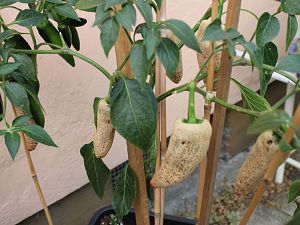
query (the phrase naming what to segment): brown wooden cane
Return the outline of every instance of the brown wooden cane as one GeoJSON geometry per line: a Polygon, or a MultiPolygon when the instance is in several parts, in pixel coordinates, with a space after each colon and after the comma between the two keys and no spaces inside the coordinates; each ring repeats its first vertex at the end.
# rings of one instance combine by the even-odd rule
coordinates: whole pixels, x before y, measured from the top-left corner
{"type": "MultiPolygon", "coordinates": [[[[204,225],[208,225],[209,223],[210,215],[212,204],[216,175],[217,167],[218,167],[219,151],[221,143],[221,140],[223,133],[226,111],[225,108],[217,104],[215,107],[214,114],[212,122],[212,126],[213,130],[209,148],[208,153],[207,161],[209,162],[207,165],[204,185],[202,205],[201,206],[201,215],[199,224],[204,225]]],[[[217,86],[217,97],[226,101],[227,101],[228,97],[230,80],[232,68],[232,61],[229,54],[227,50],[223,50],[222,57],[220,69],[220,77],[217,86]]],[[[225,28],[237,28],[239,19],[239,15],[241,6],[241,0],[228,0],[228,11],[226,19],[226,23],[225,28]]]]}
{"type": "MultiPolygon", "coordinates": [[[[263,195],[266,189],[267,184],[273,180],[277,169],[290,155],[290,153],[283,153],[282,151],[278,150],[272,160],[265,174],[264,178],[261,182],[259,186],[259,187],[251,200],[249,205],[241,221],[240,220],[240,225],[246,225],[250,219],[255,210],[263,195]]],[[[292,121],[294,126],[299,127],[300,125],[300,104],[299,104],[294,114],[292,121]]],[[[289,128],[285,134],[284,138],[285,138],[286,143],[290,143],[293,138],[294,134],[294,130],[291,126],[289,128]]]]}
{"type": "MultiPolygon", "coordinates": [[[[129,164],[135,175],[136,176],[137,184],[136,196],[134,204],[136,220],[136,223],[140,225],[150,225],[149,216],[148,202],[146,186],[146,180],[145,176],[144,163],[143,152],[139,149],[129,143],[127,143],[128,156],[129,164]]],[[[131,44],[123,28],[121,28],[119,34],[118,39],[115,46],[117,65],[119,67],[127,57],[129,53],[131,48],[131,44]]],[[[131,70],[130,64],[128,61],[123,68],[122,71],[125,76],[130,79],[134,79],[131,70]]]]}
{"type": "MultiPolygon", "coordinates": [[[[200,168],[198,180],[198,197],[197,201],[196,218],[196,225],[200,225],[201,209],[202,202],[203,198],[203,192],[204,188],[205,176],[207,164],[207,157],[205,157],[200,164],[200,168]]],[[[207,92],[212,92],[213,90],[213,82],[215,73],[214,69],[215,65],[215,57],[213,56],[209,62],[208,67],[208,74],[206,82],[206,88],[207,92]]],[[[212,5],[212,10],[211,21],[215,20],[217,18],[218,10],[218,0],[213,0],[212,5]]],[[[206,104],[205,102],[204,109],[204,118],[210,121],[211,107],[211,103],[206,104]]],[[[209,55],[213,50],[213,42],[211,42],[210,45],[210,50],[209,55]]]]}

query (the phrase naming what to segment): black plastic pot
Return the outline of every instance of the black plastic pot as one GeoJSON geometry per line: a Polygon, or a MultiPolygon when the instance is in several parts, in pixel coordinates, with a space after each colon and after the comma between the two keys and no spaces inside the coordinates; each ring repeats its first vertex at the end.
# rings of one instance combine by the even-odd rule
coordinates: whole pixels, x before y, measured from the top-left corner
{"type": "MultiPolygon", "coordinates": [[[[195,225],[195,221],[193,220],[173,216],[165,215],[164,218],[164,225],[195,225]]],[[[100,221],[106,216],[108,216],[112,214],[114,214],[114,209],[110,206],[108,206],[97,211],[91,220],[89,224],[90,225],[100,225],[100,221]]],[[[135,214],[133,210],[131,210],[128,215],[126,215],[123,219],[123,224],[126,225],[137,225],[135,219],[135,214]]],[[[153,213],[150,212],[150,224],[153,225],[154,225],[154,218],[153,213]]]]}

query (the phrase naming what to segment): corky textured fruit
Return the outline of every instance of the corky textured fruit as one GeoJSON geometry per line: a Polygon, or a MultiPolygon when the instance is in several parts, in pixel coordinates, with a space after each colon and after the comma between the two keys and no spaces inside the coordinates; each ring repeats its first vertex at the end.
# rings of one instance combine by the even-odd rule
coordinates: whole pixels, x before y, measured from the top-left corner
{"type": "Polygon", "coordinates": [[[274,155],[278,149],[278,145],[273,135],[273,131],[269,130],[260,134],[255,144],[252,148],[245,162],[244,162],[236,177],[234,188],[235,186],[235,192],[240,195],[244,195],[245,196],[252,192],[254,192],[263,178],[266,171],[274,155]]]}
{"type": "MultiPolygon", "coordinates": [[[[173,77],[172,81],[177,84],[180,82],[183,76],[183,71],[182,56],[182,52],[183,51],[179,50],[179,60],[177,68],[173,75],[173,77]]],[[[167,33],[167,37],[175,43],[177,44],[179,43],[179,39],[171,32],[170,31],[167,33]]]]}
{"type": "MultiPolygon", "coordinates": [[[[196,36],[201,50],[201,53],[197,53],[197,56],[199,68],[201,68],[208,58],[210,54],[210,42],[208,41],[202,41],[202,38],[206,29],[210,23],[210,20],[203,20],[200,25],[196,36]]],[[[221,51],[214,55],[216,56],[214,57],[215,61],[215,67],[220,67],[221,59],[221,51]]],[[[208,65],[206,65],[203,70],[204,73],[208,71],[208,65]]],[[[217,41],[215,42],[215,46],[217,46],[221,44],[223,42],[217,41]]]]}
{"type": "MultiPolygon", "coordinates": [[[[29,151],[31,151],[35,150],[38,144],[38,142],[34,140],[25,134],[24,135],[25,141],[29,151]]],[[[24,116],[22,115],[28,114],[21,108],[17,107],[15,108],[17,117],[20,116],[24,116]]],[[[30,119],[29,119],[27,123],[30,124],[35,124],[35,122],[32,118],[30,119]]]]}
{"type": "Polygon", "coordinates": [[[115,129],[113,127],[111,123],[110,114],[110,108],[108,104],[105,99],[101,99],[98,104],[97,117],[97,126],[94,132],[93,139],[95,155],[98,158],[102,158],[106,156],[112,145],[115,133],[115,129]]]}
{"type": "Polygon", "coordinates": [[[200,123],[190,124],[186,123],[182,120],[177,120],[175,124],[174,130],[172,135],[170,141],[165,157],[162,162],[160,169],[155,173],[151,181],[151,187],[167,187],[175,185],[181,182],[190,175],[203,159],[206,156],[212,132],[212,128],[208,120],[204,120],[200,123]]]}

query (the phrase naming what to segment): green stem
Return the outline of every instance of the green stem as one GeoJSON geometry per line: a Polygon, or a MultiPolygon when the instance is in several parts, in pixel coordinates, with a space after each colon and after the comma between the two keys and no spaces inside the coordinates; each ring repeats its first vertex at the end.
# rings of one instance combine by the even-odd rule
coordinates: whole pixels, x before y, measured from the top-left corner
{"type": "Polygon", "coordinates": [[[193,81],[192,80],[189,84],[189,93],[188,110],[188,116],[187,123],[192,124],[197,123],[197,119],[195,115],[195,91],[196,83],[193,81]]]}
{"type": "Polygon", "coordinates": [[[128,53],[128,54],[125,59],[124,59],[122,63],[117,69],[117,71],[121,71],[125,65],[128,61],[130,57],[130,53],[128,53]]]}
{"type": "Polygon", "coordinates": [[[170,96],[174,94],[176,94],[186,91],[188,91],[189,87],[188,83],[186,83],[182,85],[177,87],[173,88],[157,97],[157,102],[159,102],[170,96]]]}
{"type": "Polygon", "coordinates": [[[32,50],[16,49],[12,49],[9,51],[17,53],[34,54],[67,54],[72,55],[88,63],[93,66],[101,72],[110,80],[111,74],[103,67],[93,60],[79,53],[68,48],[60,48],[62,49],[46,50],[32,50]]]}

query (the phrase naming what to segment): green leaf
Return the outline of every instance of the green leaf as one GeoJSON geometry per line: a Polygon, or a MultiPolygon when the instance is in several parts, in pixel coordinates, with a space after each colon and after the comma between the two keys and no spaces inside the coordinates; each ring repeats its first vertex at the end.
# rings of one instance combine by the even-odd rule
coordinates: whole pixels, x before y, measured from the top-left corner
{"type": "Polygon", "coordinates": [[[194,33],[190,27],[184,22],[180,20],[172,19],[171,19],[164,22],[164,26],[170,30],[171,30],[173,34],[177,36],[186,46],[196,51],[200,52],[199,44],[198,43],[194,33]]]}
{"type": "Polygon", "coordinates": [[[114,17],[111,17],[104,22],[101,27],[101,33],[100,37],[102,46],[104,50],[106,56],[107,56],[114,45],[118,37],[119,31],[119,25],[116,21],[114,17]]]}
{"type": "Polygon", "coordinates": [[[23,109],[26,113],[30,114],[29,101],[27,94],[23,86],[19,84],[14,82],[9,82],[11,83],[5,83],[3,87],[6,94],[11,103],[16,107],[19,107],[23,109]]]}
{"type": "Polygon", "coordinates": [[[93,104],[94,119],[94,123],[96,128],[97,126],[97,117],[98,111],[99,101],[102,99],[98,97],[95,97],[93,104]]]}
{"type": "Polygon", "coordinates": [[[80,0],[76,3],[75,8],[83,10],[91,9],[97,7],[97,5],[101,2],[103,1],[101,0],[80,0]]]}
{"type": "Polygon", "coordinates": [[[216,19],[207,27],[203,35],[202,40],[209,41],[227,40],[231,40],[236,38],[240,36],[240,33],[233,29],[228,29],[228,31],[224,31],[222,27],[222,24],[220,19],[216,19]]]}
{"type": "Polygon", "coordinates": [[[135,3],[140,12],[144,19],[148,27],[151,27],[152,25],[153,17],[151,7],[147,2],[148,1],[142,0],[136,0],[135,3]]]}
{"type": "Polygon", "coordinates": [[[2,7],[10,5],[17,2],[17,0],[1,0],[0,3],[0,7],[2,7]]]}
{"type": "Polygon", "coordinates": [[[25,133],[31,138],[36,141],[46,145],[51,146],[58,147],[54,142],[47,132],[41,127],[35,124],[30,124],[30,125],[23,126],[21,130],[25,133]]]}
{"type": "Polygon", "coordinates": [[[300,55],[289,55],[280,60],[276,67],[275,67],[274,71],[277,71],[282,70],[296,73],[300,73],[300,55]]]}
{"type": "Polygon", "coordinates": [[[12,29],[8,29],[10,30],[4,30],[4,31],[0,33],[0,43],[4,42],[3,41],[12,37],[20,34],[21,33],[17,31],[12,29]]]}
{"type": "Polygon", "coordinates": [[[289,203],[293,201],[299,196],[300,196],[300,180],[297,180],[293,182],[290,189],[289,194],[289,203]]]}
{"type": "Polygon", "coordinates": [[[156,49],[158,46],[160,42],[161,38],[160,31],[154,28],[149,28],[151,29],[145,29],[146,31],[144,41],[146,49],[147,57],[147,59],[150,59],[155,53],[156,49]]]}
{"type": "Polygon", "coordinates": [[[106,0],[105,3],[105,5],[104,9],[106,10],[110,8],[112,6],[118,4],[122,5],[122,4],[126,3],[126,0],[106,0]]]}
{"type": "Polygon", "coordinates": [[[99,4],[98,5],[96,9],[95,17],[95,21],[93,25],[93,26],[97,26],[96,25],[101,27],[102,23],[107,19],[110,17],[110,13],[109,11],[105,11],[104,8],[104,4],[106,3],[102,2],[99,4]]]}
{"type": "Polygon", "coordinates": [[[46,2],[48,2],[56,4],[65,4],[65,2],[61,0],[46,0],[46,2]]]}
{"type": "Polygon", "coordinates": [[[259,112],[268,111],[272,110],[271,109],[271,107],[267,100],[261,96],[256,93],[256,92],[249,88],[244,86],[236,80],[234,79],[232,79],[237,86],[239,87],[245,107],[251,110],[259,112]]]}
{"type": "Polygon", "coordinates": [[[298,23],[296,17],[293,15],[288,15],[287,27],[286,42],[286,50],[287,52],[290,45],[294,39],[296,35],[298,28],[298,23]]]}
{"type": "Polygon", "coordinates": [[[132,71],[135,77],[142,87],[146,84],[146,82],[150,66],[150,64],[148,60],[147,61],[147,56],[145,47],[143,43],[138,43],[133,46],[130,54],[130,58],[132,71]]]}
{"type": "Polygon", "coordinates": [[[291,123],[291,119],[288,114],[284,111],[273,111],[265,113],[264,113],[254,121],[254,123],[249,127],[248,132],[248,133],[253,134],[257,134],[261,133],[266,130],[270,129],[274,129],[280,127],[285,124],[289,124],[291,123]]]}
{"type": "Polygon", "coordinates": [[[30,119],[31,117],[28,115],[22,115],[17,117],[13,120],[12,125],[14,127],[23,127],[21,126],[27,125],[27,123],[30,119]]]}
{"type": "Polygon", "coordinates": [[[20,12],[17,16],[14,22],[14,24],[18,24],[25,27],[33,26],[37,26],[45,21],[45,18],[43,14],[32,9],[27,9],[20,11],[20,12]]]}
{"type": "Polygon", "coordinates": [[[152,90],[150,86],[146,84],[143,88],[140,85],[137,80],[131,80],[121,77],[117,83],[113,88],[110,98],[111,102],[111,110],[110,114],[113,126],[124,138],[132,144],[144,150],[148,149],[148,148],[151,143],[151,139],[156,129],[156,124],[157,104],[156,99],[152,90]]]}
{"type": "Polygon", "coordinates": [[[259,18],[256,30],[256,41],[257,45],[262,47],[263,46],[267,43],[273,40],[278,34],[280,30],[280,26],[279,21],[276,17],[267,12],[266,12],[259,18]]]}
{"type": "Polygon", "coordinates": [[[291,15],[299,15],[300,13],[300,0],[281,0],[281,2],[282,10],[287,13],[291,15]]]}
{"type": "Polygon", "coordinates": [[[118,176],[116,180],[115,186],[115,190],[113,191],[112,200],[112,205],[115,210],[117,216],[119,220],[122,220],[123,216],[127,215],[132,206],[135,199],[136,193],[136,180],[132,170],[131,169],[128,165],[126,165],[118,176]]]}
{"type": "MultiPolygon", "coordinates": [[[[266,44],[263,49],[263,63],[271,66],[275,66],[277,62],[278,58],[278,51],[277,47],[274,43],[270,42],[266,44]]],[[[273,71],[268,70],[264,69],[262,74],[260,77],[260,92],[262,96],[264,96],[266,92],[268,85],[269,82],[272,76],[273,71]]]]}
{"type": "Polygon", "coordinates": [[[29,100],[30,104],[30,109],[32,116],[32,117],[38,126],[44,127],[45,123],[45,118],[42,105],[41,104],[37,96],[33,97],[32,98],[32,93],[30,93],[28,91],[25,87],[26,92],[29,93],[29,97],[28,95],[29,100]]]}
{"type": "Polygon", "coordinates": [[[1,64],[0,65],[0,76],[3,76],[8,75],[16,70],[20,67],[20,64],[18,63],[3,63],[1,64]]]}
{"type": "Polygon", "coordinates": [[[33,81],[37,81],[36,72],[35,66],[33,61],[32,58],[25,54],[11,54],[15,61],[15,62],[20,64],[19,68],[17,69],[27,78],[25,79],[29,79],[33,81]]]}
{"type": "Polygon", "coordinates": [[[160,9],[161,8],[162,0],[153,0],[156,2],[158,9],[160,9]]]}
{"type": "Polygon", "coordinates": [[[131,31],[133,30],[132,26],[135,24],[134,20],[135,14],[134,16],[135,11],[131,4],[126,4],[121,10],[117,11],[115,15],[117,22],[123,26],[127,31],[131,31]]]}
{"type": "Polygon", "coordinates": [[[285,139],[286,138],[282,138],[279,143],[279,149],[283,152],[290,152],[294,150],[294,147],[287,143],[285,139]]]}
{"type": "Polygon", "coordinates": [[[53,9],[56,13],[62,16],[73,19],[79,21],[81,21],[77,14],[71,5],[66,3],[67,4],[59,5],[55,6],[53,9]]]}
{"type": "Polygon", "coordinates": [[[18,133],[13,133],[7,132],[4,137],[5,139],[5,143],[13,160],[14,160],[17,153],[19,149],[20,145],[20,137],[18,133]]]}
{"type": "Polygon", "coordinates": [[[177,46],[174,42],[167,38],[162,38],[157,49],[157,53],[159,57],[159,58],[166,70],[168,76],[172,81],[174,73],[176,70],[178,65],[179,59],[179,50],[177,46]]]}
{"type": "Polygon", "coordinates": [[[97,195],[101,198],[104,196],[105,187],[109,179],[110,175],[110,171],[104,163],[101,158],[97,159],[94,153],[93,143],[91,142],[92,143],[86,144],[80,149],[80,152],[84,160],[84,164],[87,175],[91,184],[97,195]]]}

